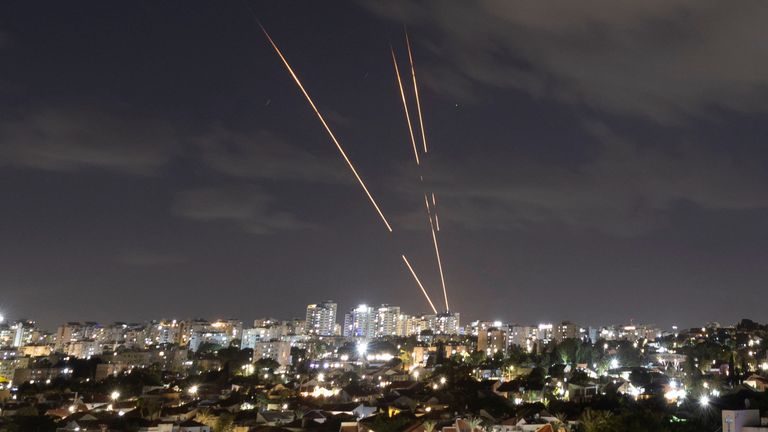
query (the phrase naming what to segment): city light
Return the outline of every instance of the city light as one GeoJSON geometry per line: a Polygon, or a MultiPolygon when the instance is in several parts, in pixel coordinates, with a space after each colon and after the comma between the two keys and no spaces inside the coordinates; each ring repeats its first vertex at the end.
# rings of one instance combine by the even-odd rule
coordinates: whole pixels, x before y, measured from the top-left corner
{"type": "Polygon", "coordinates": [[[704,407],[708,406],[710,402],[710,400],[709,396],[705,395],[702,395],[699,399],[699,404],[704,407]]]}
{"type": "Polygon", "coordinates": [[[120,392],[115,390],[116,391],[111,392],[110,397],[110,398],[112,401],[116,401],[118,400],[120,396],[120,392]]]}
{"type": "Polygon", "coordinates": [[[368,350],[368,343],[364,341],[362,341],[358,343],[356,348],[357,352],[360,356],[364,356],[367,352],[368,350]]]}

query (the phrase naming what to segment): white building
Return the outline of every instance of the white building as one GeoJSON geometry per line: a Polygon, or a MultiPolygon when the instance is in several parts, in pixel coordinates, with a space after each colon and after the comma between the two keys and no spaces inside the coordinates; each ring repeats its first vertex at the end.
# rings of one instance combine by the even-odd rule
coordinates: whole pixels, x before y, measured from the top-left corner
{"type": "Polygon", "coordinates": [[[377,310],[372,307],[362,304],[357,307],[347,314],[345,316],[343,335],[346,337],[356,337],[371,338],[375,337],[376,323],[376,314],[377,310]]]}
{"type": "Polygon", "coordinates": [[[375,335],[376,337],[385,336],[393,336],[398,334],[398,320],[400,316],[400,306],[381,305],[377,310],[376,314],[375,335]]]}
{"type": "Polygon", "coordinates": [[[459,313],[444,312],[436,315],[424,315],[423,318],[426,322],[426,329],[430,330],[435,334],[441,334],[450,335],[459,334],[460,322],[460,317],[459,313]]]}
{"type": "Polygon", "coordinates": [[[203,330],[201,331],[196,331],[192,332],[189,342],[189,349],[194,352],[197,352],[200,347],[203,343],[209,343],[223,347],[228,347],[232,339],[230,337],[225,331],[207,331],[203,330]]]}
{"type": "Polygon", "coordinates": [[[290,366],[291,362],[291,352],[290,354],[291,344],[287,341],[275,341],[261,342],[255,343],[254,347],[253,360],[254,362],[260,359],[270,358],[276,361],[284,368],[290,366]]]}
{"type": "Polygon", "coordinates": [[[330,301],[326,301],[321,303],[308,305],[306,311],[306,317],[304,330],[306,334],[310,335],[327,336],[331,336],[335,334],[335,330],[337,310],[337,303],[330,301]]]}
{"type": "Polygon", "coordinates": [[[100,355],[102,352],[100,344],[96,341],[92,339],[88,339],[86,340],[81,340],[70,342],[67,346],[67,355],[81,359],[86,359],[96,355],[100,355]]]}
{"type": "Polygon", "coordinates": [[[253,349],[258,342],[267,342],[280,339],[286,335],[286,327],[278,324],[271,325],[267,325],[262,327],[256,327],[245,329],[243,331],[241,346],[242,350],[248,348],[253,349]]]}

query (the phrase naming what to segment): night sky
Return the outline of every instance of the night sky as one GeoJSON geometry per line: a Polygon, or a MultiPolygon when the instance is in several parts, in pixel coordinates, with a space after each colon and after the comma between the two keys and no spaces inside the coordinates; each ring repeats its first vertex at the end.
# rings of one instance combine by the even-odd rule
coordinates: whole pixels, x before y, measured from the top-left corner
{"type": "Polygon", "coordinates": [[[0,309],[7,318],[31,318],[50,328],[65,320],[136,321],[153,318],[232,317],[242,318],[303,316],[305,304],[335,298],[343,311],[359,302],[397,304],[410,314],[430,311],[399,257],[405,251],[438,304],[440,286],[418,178],[389,52],[391,43],[405,66],[404,24],[412,38],[430,149],[423,170],[428,189],[438,192],[443,260],[450,303],[463,319],[501,319],[522,323],[569,319],[584,325],[635,322],[691,326],[713,320],[728,324],[744,317],[766,322],[765,295],[768,278],[768,33],[768,4],[759,1],[707,3],[685,0],[642,1],[633,5],[598,1],[488,2],[362,2],[276,1],[60,2],[13,1],[0,3],[0,309]],[[396,231],[389,235],[254,20],[261,20],[297,71],[362,174],[396,231]]]}

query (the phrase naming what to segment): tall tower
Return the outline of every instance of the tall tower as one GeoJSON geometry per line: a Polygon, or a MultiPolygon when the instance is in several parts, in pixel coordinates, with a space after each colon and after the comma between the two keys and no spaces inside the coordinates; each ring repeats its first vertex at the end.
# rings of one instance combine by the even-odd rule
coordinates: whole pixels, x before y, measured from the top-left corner
{"type": "Polygon", "coordinates": [[[311,304],[307,306],[306,313],[305,333],[309,335],[328,336],[334,335],[336,321],[337,303],[329,300],[318,304],[311,304]]]}
{"type": "Polygon", "coordinates": [[[351,337],[358,337],[371,338],[375,337],[376,329],[376,309],[372,307],[362,304],[357,307],[345,315],[344,336],[351,337]]]}

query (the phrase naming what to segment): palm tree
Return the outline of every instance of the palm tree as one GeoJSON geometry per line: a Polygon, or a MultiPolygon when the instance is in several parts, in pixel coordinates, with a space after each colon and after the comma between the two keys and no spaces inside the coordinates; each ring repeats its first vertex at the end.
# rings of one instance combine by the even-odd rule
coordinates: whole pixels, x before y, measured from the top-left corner
{"type": "Polygon", "coordinates": [[[607,411],[595,411],[587,408],[582,414],[579,420],[583,427],[584,432],[601,432],[605,430],[612,415],[612,413],[607,411]]]}
{"type": "Polygon", "coordinates": [[[567,418],[567,416],[563,413],[559,413],[561,414],[556,415],[556,420],[552,422],[553,429],[559,432],[569,432],[570,430],[569,424],[567,418]]]}
{"type": "Polygon", "coordinates": [[[470,429],[470,432],[474,432],[477,430],[482,430],[482,421],[483,420],[478,417],[471,417],[465,420],[470,429]]]}
{"type": "Polygon", "coordinates": [[[425,432],[434,432],[434,431],[436,427],[436,422],[432,421],[425,421],[422,426],[423,426],[425,432]]]}
{"type": "Polygon", "coordinates": [[[206,409],[206,410],[199,411],[195,417],[195,421],[196,421],[210,427],[214,427],[216,423],[217,418],[214,416],[206,409]]]}

